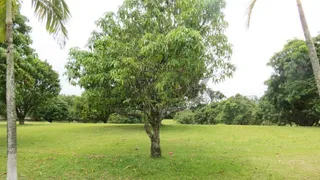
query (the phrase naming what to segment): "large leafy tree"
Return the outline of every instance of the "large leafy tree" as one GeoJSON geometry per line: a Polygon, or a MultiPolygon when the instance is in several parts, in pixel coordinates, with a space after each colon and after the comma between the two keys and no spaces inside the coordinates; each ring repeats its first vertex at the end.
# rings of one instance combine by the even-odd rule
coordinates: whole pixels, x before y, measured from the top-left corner
{"type": "Polygon", "coordinates": [[[32,117],[35,119],[39,120],[43,119],[51,123],[54,121],[60,121],[67,120],[69,115],[68,103],[61,98],[61,96],[56,96],[56,97],[49,99],[41,104],[41,105],[31,111],[32,117]]]}
{"type": "Polygon", "coordinates": [[[255,111],[254,116],[255,114],[255,119],[258,125],[259,124],[268,124],[272,123],[273,124],[284,125],[288,124],[286,120],[281,118],[280,115],[279,109],[276,108],[273,104],[269,97],[266,94],[260,98],[255,111]]]}
{"type": "Polygon", "coordinates": [[[255,102],[247,97],[239,94],[236,95],[231,97],[219,103],[217,107],[215,107],[215,108],[219,109],[218,117],[217,119],[221,122],[225,123],[226,124],[230,124],[243,125],[254,124],[254,113],[256,106],[255,102]]]}
{"type": "MultiPolygon", "coordinates": [[[[7,162],[7,179],[13,180],[17,179],[17,165],[16,154],[17,150],[16,143],[16,118],[15,91],[14,68],[14,53],[13,34],[14,28],[13,24],[14,14],[13,12],[17,12],[18,6],[19,8],[21,2],[17,0],[2,0],[0,3],[0,41],[3,42],[6,40],[7,47],[6,56],[7,60],[6,81],[6,95],[7,117],[7,135],[8,133],[7,140],[8,145],[7,148],[8,159],[7,162]]],[[[32,0],[32,6],[35,11],[34,11],[39,20],[44,21],[46,25],[46,29],[49,33],[54,35],[63,45],[67,36],[67,31],[65,25],[70,16],[70,13],[67,5],[64,0],[32,0]]]]}
{"type": "Polygon", "coordinates": [[[16,92],[16,111],[20,124],[24,124],[24,120],[26,116],[31,110],[38,107],[49,99],[55,97],[59,94],[60,90],[59,77],[58,73],[53,70],[51,66],[46,62],[42,61],[37,58],[32,58],[30,57],[25,59],[21,57],[21,60],[17,58],[15,62],[17,71],[15,80],[17,84],[15,92],[16,92]]]}
{"type": "Polygon", "coordinates": [[[70,60],[68,66],[68,77],[87,89],[93,89],[98,87],[117,88],[120,98],[125,97],[124,103],[133,109],[143,112],[145,119],[145,130],[151,141],[151,157],[161,157],[160,138],[160,124],[167,112],[178,103],[195,97],[204,86],[200,84],[201,79],[210,78],[217,82],[232,74],[234,67],[228,61],[231,54],[231,47],[224,33],[227,25],[224,19],[223,9],[225,5],[224,0],[156,0],[126,0],[116,13],[106,13],[97,23],[99,30],[94,32],[89,42],[90,51],[82,51],[76,48],[70,52],[70,60]]]}
{"type": "MultiPolygon", "coordinates": [[[[274,68],[275,72],[267,82],[268,88],[266,92],[265,97],[274,108],[276,117],[279,121],[280,124],[284,124],[292,122],[302,126],[311,126],[318,123],[320,114],[320,100],[317,94],[317,88],[315,84],[315,79],[312,73],[312,67],[308,53],[308,48],[305,42],[301,40],[291,40],[284,46],[283,50],[275,54],[270,60],[269,65],[274,68]]],[[[320,35],[314,39],[318,52],[318,57],[320,54],[320,35]]]]}
{"type": "MultiPolygon", "coordinates": [[[[320,65],[315,46],[311,35],[309,29],[305,16],[303,8],[301,2],[301,0],[296,0],[296,2],[298,9],[301,24],[304,34],[308,49],[308,53],[312,67],[315,79],[315,82],[317,86],[317,90],[320,97],[320,65]]],[[[247,24],[247,25],[249,28],[252,12],[257,1],[258,0],[252,0],[247,10],[248,19],[247,24]]]]}

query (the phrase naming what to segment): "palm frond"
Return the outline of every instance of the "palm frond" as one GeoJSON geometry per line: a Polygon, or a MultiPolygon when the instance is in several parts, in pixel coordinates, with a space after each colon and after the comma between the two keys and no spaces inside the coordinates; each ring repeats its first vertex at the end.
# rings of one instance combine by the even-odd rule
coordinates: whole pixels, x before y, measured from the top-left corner
{"type": "Polygon", "coordinates": [[[68,32],[66,26],[67,21],[69,20],[71,16],[70,13],[69,9],[65,1],[63,0],[32,0],[32,7],[34,8],[34,12],[39,21],[44,22],[45,22],[47,31],[54,36],[54,37],[62,47],[64,46],[66,41],[68,38],[68,32]]]}
{"type": "Polygon", "coordinates": [[[252,0],[249,5],[246,11],[247,20],[246,24],[247,28],[249,28],[251,19],[252,12],[254,7],[257,0],[252,0]]]}
{"type": "Polygon", "coordinates": [[[6,38],[6,0],[1,0],[0,3],[0,42],[4,42],[6,38]]]}

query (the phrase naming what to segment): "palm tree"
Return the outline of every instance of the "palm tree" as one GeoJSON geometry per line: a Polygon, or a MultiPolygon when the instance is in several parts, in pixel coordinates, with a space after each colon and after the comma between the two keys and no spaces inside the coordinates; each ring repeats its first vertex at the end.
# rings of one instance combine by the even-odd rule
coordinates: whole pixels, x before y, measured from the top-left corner
{"type": "MultiPolygon", "coordinates": [[[[16,132],[16,120],[15,93],[14,70],[14,58],[13,54],[14,50],[13,41],[13,14],[18,8],[22,2],[19,0],[1,0],[0,5],[0,42],[4,42],[6,39],[7,47],[7,60],[6,83],[6,93],[7,115],[7,180],[17,180],[17,160],[16,153],[17,155],[16,132]]],[[[67,38],[67,31],[65,26],[67,21],[70,17],[70,12],[67,5],[64,0],[32,0],[32,5],[35,14],[40,21],[44,21],[46,25],[46,30],[56,38],[60,41],[62,46],[64,45],[67,38]]]]}
{"type": "MultiPolygon", "coordinates": [[[[308,48],[309,52],[309,55],[315,78],[319,96],[320,96],[320,68],[319,59],[317,56],[316,48],[315,48],[313,40],[311,36],[305,16],[303,8],[300,0],[296,0],[297,5],[299,13],[301,23],[304,34],[308,48]]],[[[252,13],[254,7],[257,0],[252,0],[250,3],[249,7],[247,9],[247,27],[249,27],[252,13]]]]}

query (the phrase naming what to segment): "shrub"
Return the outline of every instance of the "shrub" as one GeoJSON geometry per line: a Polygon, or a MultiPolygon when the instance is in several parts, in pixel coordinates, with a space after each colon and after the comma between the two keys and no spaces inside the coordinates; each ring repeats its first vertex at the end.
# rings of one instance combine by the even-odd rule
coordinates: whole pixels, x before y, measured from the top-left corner
{"type": "Polygon", "coordinates": [[[127,117],[122,115],[116,114],[111,114],[108,121],[109,123],[120,124],[130,124],[141,123],[143,122],[142,118],[138,117],[129,116],[127,117]]]}
{"type": "Polygon", "coordinates": [[[217,124],[216,118],[217,114],[216,109],[212,108],[212,107],[208,105],[204,107],[200,109],[199,109],[196,111],[194,117],[196,125],[197,124],[217,124]]]}
{"type": "Polygon", "coordinates": [[[175,120],[180,123],[183,124],[195,124],[195,122],[194,113],[190,110],[186,110],[178,112],[177,112],[175,116],[174,115],[174,120],[175,120]]]}
{"type": "Polygon", "coordinates": [[[266,126],[270,126],[275,125],[272,121],[264,120],[261,124],[261,125],[266,126]]]}
{"type": "Polygon", "coordinates": [[[222,122],[226,124],[241,125],[246,125],[251,124],[251,123],[254,119],[254,111],[256,107],[254,100],[252,100],[244,96],[238,94],[232,97],[231,97],[224,101],[220,103],[221,109],[221,113],[220,117],[222,122]]]}

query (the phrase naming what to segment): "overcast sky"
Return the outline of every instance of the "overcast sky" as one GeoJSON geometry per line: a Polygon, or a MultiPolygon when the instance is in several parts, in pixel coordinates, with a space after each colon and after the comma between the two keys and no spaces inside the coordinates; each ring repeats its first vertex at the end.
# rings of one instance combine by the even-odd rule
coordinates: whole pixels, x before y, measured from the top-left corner
{"type": "MultiPolygon", "coordinates": [[[[272,72],[271,68],[265,65],[274,53],[281,50],[284,45],[289,39],[298,38],[302,39],[303,35],[295,0],[259,0],[256,5],[252,19],[250,29],[246,29],[244,13],[250,1],[251,0],[226,0],[227,4],[225,11],[226,16],[229,26],[226,33],[233,48],[232,62],[236,65],[237,69],[233,77],[220,84],[210,84],[211,88],[222,91],[225,95],[230,96],[239,93],[246,95],[253,95],[262,96],[266,88],[264,81],[268,79],[272,72]]],[[[64,67],[67,61],[69,48],[77,46],[81,48],[85,46],[91,33],[95,28],[94,22],[107,11],[116,11],[122,0],[115,0],[111,1],[101,0],[92,0],[88,1],[78,0],[66,0],[72,13],[72,18],[68,25],[69,35],[69,39],[65,48],[62,51],[54,39],[46,33],[44,26],[35,19],[31,10],[31,4],[30,0],[24,0],[22,14],[26,16],[30,19],[29,25],[33,27],[31,35],[33,42],[32,48],[35,48],[41,59],[46,60],[53,66],[53,69],[59,72],[60,76],[63,94],[72,94],[81,95],[81,90],[77,87],[71,86],[63,75],[65,71],[64,67]]],[[[320,0],[302,0],[307,19],[312,36],[316,36],[320,31],[320,0]]]]}

